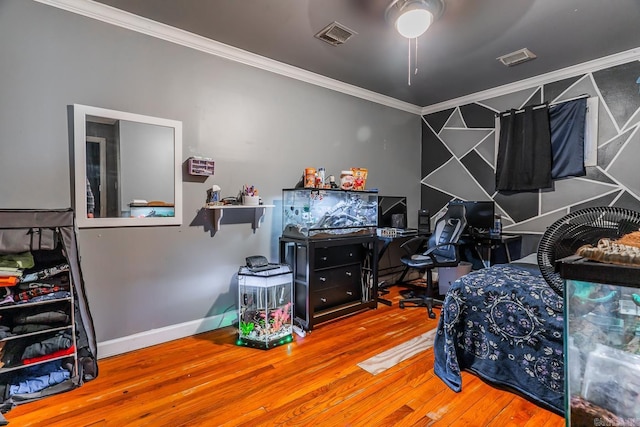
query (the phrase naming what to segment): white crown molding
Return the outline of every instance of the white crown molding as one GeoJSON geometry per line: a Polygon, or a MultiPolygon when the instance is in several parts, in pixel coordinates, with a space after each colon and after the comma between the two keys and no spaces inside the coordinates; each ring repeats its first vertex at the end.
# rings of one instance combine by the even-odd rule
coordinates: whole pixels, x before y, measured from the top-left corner
{"type": "Polygon", "coordinates": [[[527,79],[471,94],[428,106],[422,108],[421,114],[424,115],[496,97],[560,80],[626,63],[631,61],[640,59],[640,46],[633,49],[579,64],[544,74],[527,79]]]}
{"type": "Polygon", "coordinates": [[[428,106],[422,107],[409,103],[295,67],[258,55],[182,30],[90,0],[34,0],[34,1],[144,34],[236,62],[362,99],[414,114],[424,115],[511,93],[536,86],[622,64],[634,60],[640,59],[640,47],[512,83],[456,98],[428,106]]]}
{"type": "Polygon", "coordinates": [[[295,67],[255,54],[182,30],[99,3],[89,0],[33,0],[38,2],[117,26],[200,51],[311,84],[417,115],[421,115],[422,107],[408,103],[364,89],[295,67]]]}

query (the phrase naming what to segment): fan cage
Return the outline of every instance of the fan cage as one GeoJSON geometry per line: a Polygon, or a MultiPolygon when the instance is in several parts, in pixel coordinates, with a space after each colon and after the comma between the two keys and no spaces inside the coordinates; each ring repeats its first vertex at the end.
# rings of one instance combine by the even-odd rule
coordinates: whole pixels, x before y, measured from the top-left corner
{"type": "Polygon", "coordinates": [[[564,292],[564,281],[556,270],[555,264],[557,260],[573,255],[582,245],[596,245],[600,239],[605,238],[617,239],[624,235],[640,229],[640,213],[626,208],[604,206],[587,208],[575,211],[556,221],[545,231],[538,245],[537,259],[542,275],[549,285],[561,296],[564,292]]]}

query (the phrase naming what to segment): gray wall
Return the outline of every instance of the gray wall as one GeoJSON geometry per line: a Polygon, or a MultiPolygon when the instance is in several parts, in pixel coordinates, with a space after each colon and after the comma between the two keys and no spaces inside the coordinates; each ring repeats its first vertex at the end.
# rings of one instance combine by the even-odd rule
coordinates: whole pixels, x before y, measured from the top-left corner
{"type": "Polygon", "coordinates": [[[640,95],[637,81],[640,76],[640,64],[638,60],[530,88],[433,113],[423,117],[422,168],[422,205],[435,213],[454,197],[469,200],[495,200],[496,212],[502,214],[504,231],[526,233],[531,241],[522,251],[535,251],[538,237],[556,220],[575,210],[593,206],[616,206],[640,211],[640,188],[638,177],[638,160],[640,156],[640,95]],[[582,95],[598,97],[597,166],[586,167],[586,176],[557,180],[552,189],[520,193],[504,193],[495,191],[495,150],[494,119],[495,113],[524,106],[572,99],[582,95]]]}
{"type": "Polygon", "coordinates": [[[98,340],[104,342],[191,322],[205,329],[229,324],[235,317],[237,269],[247,255],[263,254],[273,261],[278,260],[277,243],[281,228],[281,189],[295,186],[306,166],[323,167],[335,175],[352,165],[369,169],[367,186],[383,193],[409,196],[409,224],[416,226],[420,189],[420,117],[407,113],[233,62],[40,4],[19,0],[0,0],[0,208],[58,208],[71,206],[69,136],[67,106],[76,103],[183,121],[183,161],[194,154],[215,159],[215,176],[204,179],[183,175],[183,226],[79,230],[81,263],[98,340]],[[213,233],[211,219],[201,208],[206,200],[206,192],[214,183],[222,187],[222,196],[235,196],[243,184],[256,185],[265,203],[277,205],[268,211],[261,227],[254,234],[246,217],[226,214],[220,231],[213,233]]]}

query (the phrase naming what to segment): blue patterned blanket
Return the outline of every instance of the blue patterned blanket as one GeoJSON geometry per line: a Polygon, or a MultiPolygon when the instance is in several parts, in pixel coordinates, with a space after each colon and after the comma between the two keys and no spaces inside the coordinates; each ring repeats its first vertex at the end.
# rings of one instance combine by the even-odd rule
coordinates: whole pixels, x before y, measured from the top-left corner
{"type": "Polygon", "coordinates": [[[453,283],[446,296],[434,344],[435,362],[434,371],[452,390],[459,392],[462,388],[461,370],[467,370],[495,385],[510,388],[538,404],[559,414],[564,414],[563,309],[563,299],[553,291],[542,277],[537,266],[524,264],[511,264],[494,266],[472,272],[453,283]]]}

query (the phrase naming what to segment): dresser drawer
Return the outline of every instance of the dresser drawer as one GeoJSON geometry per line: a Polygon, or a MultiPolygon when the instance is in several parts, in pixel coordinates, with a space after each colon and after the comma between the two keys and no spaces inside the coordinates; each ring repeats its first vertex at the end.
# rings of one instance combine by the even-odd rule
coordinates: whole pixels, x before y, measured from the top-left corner
{"type": "Polygon", "coordinates": [[[309,296],[310,298],[310,303],[313,307],[315,311],[320,311],[332,308],[344,304],[361,301],[361,288],[359,284],[352,284],[349,286],[331,287],[311,292],[309,296]]]}
{"type": "Polygon", "coordinates": [[[360,263],[364,256],[364,247],[359,244],[347,245],[325,247],[315,247],[314,265],[315,269],[319,269],[323,268],[352,263],[360,263]]]}
{"type": "Polygon", "coordinates": [[[310,304],[314,309],[319,311],[327,309],[343,304],[351,302],[359,302],[362,296],[361,277],[361,271],[359,263],[345,266],[328,269],[313,272],[309,298],[310,298],[310,304]]]}
{"type": "Polygon", "coordinates": [[[327,289],[337,287],[347,287],[351,288],[355,286],[359,286],[361,281],[361,268],[360,264],[353,264],[344,266],[311,272],[310,289],[312,291],[319,291],[323,289],[327,289]]]}

